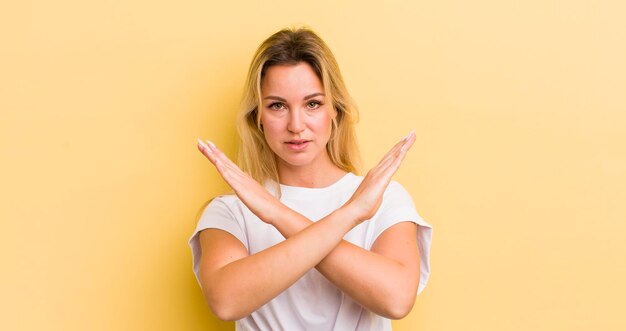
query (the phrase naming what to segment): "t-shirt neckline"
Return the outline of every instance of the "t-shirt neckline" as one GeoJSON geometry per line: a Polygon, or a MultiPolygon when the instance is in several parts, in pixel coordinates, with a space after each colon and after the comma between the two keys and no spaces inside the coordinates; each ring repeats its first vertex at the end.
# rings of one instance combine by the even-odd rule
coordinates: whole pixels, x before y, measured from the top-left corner
{"type": "Polygon", "coordinates": [[[280,184],[280,188],[282,196],[287,196],[291,198],[296,198],[301,197],[310,198],[324,195],[329,192],[335,191],[343,186],[353,178],[356,176],[352,173],[348,172],[335,182],[326,187],[318,188],[309,188],[305,187],[291,186],[280,184]]]}

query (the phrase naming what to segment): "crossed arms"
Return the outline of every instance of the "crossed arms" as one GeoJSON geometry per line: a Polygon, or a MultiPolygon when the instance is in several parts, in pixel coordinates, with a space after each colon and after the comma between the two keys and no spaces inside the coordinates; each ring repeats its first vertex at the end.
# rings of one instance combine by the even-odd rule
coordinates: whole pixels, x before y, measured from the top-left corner
{"type": "Polygon", "coordinates": [[[414,134],[410,134],[389,151],[376,167],[370,170],[351,198],[341,207],[316,223],[287,207],[233,163],[215,146],[199,143],[198,148],[213,163],[220,174],[247,207],[263,221],[275,227],[287,240],[250,256],[244,245],[230,233],[216,229],[202,230],[199,235],[202,252],[200,264],[200,280],[205,299],[217,317],[224,320],[237,320],[250,314],[285,290],[311,269],[315,268],[337,287],[370,311],[388,318],[397,319],[406,316],[413,306],[419,282],[419,254],[416,241],[416,224],[409,222],[398,223],[384,231],[375,241],[370,251],[343,240],[344,235],[354,227],[374,215],[382,203],[382,195],[407,152],[415,140],[414,134]]]}

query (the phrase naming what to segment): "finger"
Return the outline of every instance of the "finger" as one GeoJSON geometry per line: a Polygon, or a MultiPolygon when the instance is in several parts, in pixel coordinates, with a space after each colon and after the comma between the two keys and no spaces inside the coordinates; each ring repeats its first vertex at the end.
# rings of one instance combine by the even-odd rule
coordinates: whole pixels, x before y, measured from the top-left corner
{"type": "Polygon", "coordinates": [[[206,145],[215,156],[219,159],[223,161],[223,163],[232,167],[236,167],[238,168],[234,162],[233,162],[213,143],[209,140],[206,141],[208,145],[206,145]]]}
{"type": "Polygon", "coordinates": [[[416,137],[413,131],[406,137],[406,139],[405,143],[402,146],[397,155],[392,161],[392,163],[395,163],[400,162],[403,160],[407,153],[414,143],[416,139],[416,137]]]}
{"type": "Polygon", "coordinates": [[[412,130],[409,134],[405,139],[406,140],[401,149],[402,152],[406,153],[416,140],[415,130],[412,130]]]}
{"type": "Polygon", "coordinates": [[[225,168],[229,169],[237,173],[244,174],[244,172],[225,154],[211,142],[207,140],[208,146],[211,150],[217,159],[221,161],[225,168]]]}
{"type": "Polygon", "coordinates": [[[399,168],[409,150],[413,145],[415,143],[416,139],[415,135],[413,134],[414,135],[410,136],[406,143],[402,148],[400,153],[396,159],[394,159],[390,166],[391,169],[394,174],[399,168]]]}
{"type": "Polygon", "coordinates": [[[222,152],[211,142],[207,140],[207,144],[198,139],[198,147],[203,153],[214,165],[219,174],[232,189],[239,195],[244,191],[249,191],[250,188],[255,185],[260,187],[258,183],[251,178],[248,174],[244,172],[237,166],[222,152]]]}
{"type": "Polygon", "coordinates": [[[216,157],[215,155],[209,146],[203,142],[198,138],[197,137],[198,143],[198,148],[202,154],[206,157],[215,165],[216,157]]]}
{"type": "Polygon", "coordinates": [[[385,161],[391,158],[398,157],[399,153],[404,147],[409,139],[410,138],[414,135],[414,130],[411,131],[411,132],[400,141],[387,153],[383,159],[385,161]]]}
{"type": "Polygon", "coordinates": [[[210,154],[214,159],[214,164],[218,172],[223,179],[236,191],[238,189],[237,185],[240,180],[241,175],[239,170],[235,169],[228,164],[223,161],[228,159],[222,155],[224,154],[220,155],[218,150],[213,146],[209,145],[210,150],[210,154]]]}
{"type": "Polygon", "coordinates": [[[218,171],[223,178],[228,182],[230,181],[225,177],[232,177],[227,174],[232,171],[232,167],[223,161],[229,161],[228,159],[211,141],[207,140],[207,143],[202,142],[198,137],[198,147],[201,152],[211,161],[218,171]]]}
{"type": "Polygon", "coordinates": [[[396,172],[409,149],[415,142],[416,138],[413,130],[407,136],[400,147],[393,155],[386,159],[377,166],[375,170],[376,174],[381,174],[381,176],[390,178],[396,172]]]}
{"type": "Polygon", "coordinates": [[[392,148],[383,158],[379,163],[377,167],[384,168],[388,166],[394,160],[399,156],[403,149],[406,149],[407,144],[409,140],[415,138],[414,130],[413,130],[392,148]]]}
{"type": "Polygon", "coordinates": [[[405,142],[404,139],[395,144],[383,157],[379,163],[379,164],[383,163],[390,158],[392,158],[402,146],[404,143],[405,142]]]}
{"type": "Polygon", "coordinates": [[[230,160],[226,154],[225,154],[214,144],[211,141],[207,140],[207,146],[215,158],[215,165],[218,171],[224,180],[236,191],[245,187],[245,183],[253,179],[245,172],[240,169],[235,163],[230,160]]]}

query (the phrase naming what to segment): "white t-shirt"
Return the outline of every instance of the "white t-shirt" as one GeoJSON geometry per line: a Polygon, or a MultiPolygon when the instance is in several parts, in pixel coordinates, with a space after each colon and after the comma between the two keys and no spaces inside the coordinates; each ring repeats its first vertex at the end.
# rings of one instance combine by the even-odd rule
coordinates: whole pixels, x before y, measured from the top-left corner
{"type": "MultiPolygon", "coordinates": [[[[345,294],[313,268],[289,288],[248,316],[236,322],[236,330],[391,330],[391,321],[369,311],[345,294]]],[[[189,242],[193,257],[193,268],[199,283],[199,273],[201,250],[198,234],[201,230],[212,228],[221,229],[228,232],[240,240],[251,255],[286,240],[274,227],[263,222],[250,211],[239,199],[236,195],[223,195],[215,198],[205,209],[189,242]]],[[[411,198],[407,191],[398,182],[392,181],[385,192],[381,206],[373,218],[360,224],[347,233],[343,239],[369,250],[378,236],[389,227],[400,222],[409,221],[418,224],[417,237],[420,259],[420,283],[418,289],[418,295],[427,284],[430,270],[429,258],[432,229],[417,213],[411,198]]],[[[333,184],[324,188],[306,188],[280,185],[281,193],[281,202],[313,221],[317,221],[339,208],[351,197],[363,178],[349,173],[333,184]]]]}

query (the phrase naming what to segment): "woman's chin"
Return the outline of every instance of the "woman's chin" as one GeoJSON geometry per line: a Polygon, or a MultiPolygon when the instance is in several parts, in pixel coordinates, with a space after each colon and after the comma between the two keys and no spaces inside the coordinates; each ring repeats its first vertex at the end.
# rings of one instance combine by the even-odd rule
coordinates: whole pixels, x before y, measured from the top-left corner
{"type": "Polygon", "coordinates": [[[292,168],[296,168],[313,166],[317,163],[314,158],[309,155],[303,154],[289,155],[284,157],[280,157],[280,163],[287,167],[292,168]]]}
{"type": "Polygon", "coordinates": [[[310,166],[313,163],[309,160],[304,160],[300,159],[298,160],[294,159],[290,159],[284,160],[286,159],[281,159],[283,165],[290,168],[298,168],[310,166]]]}

